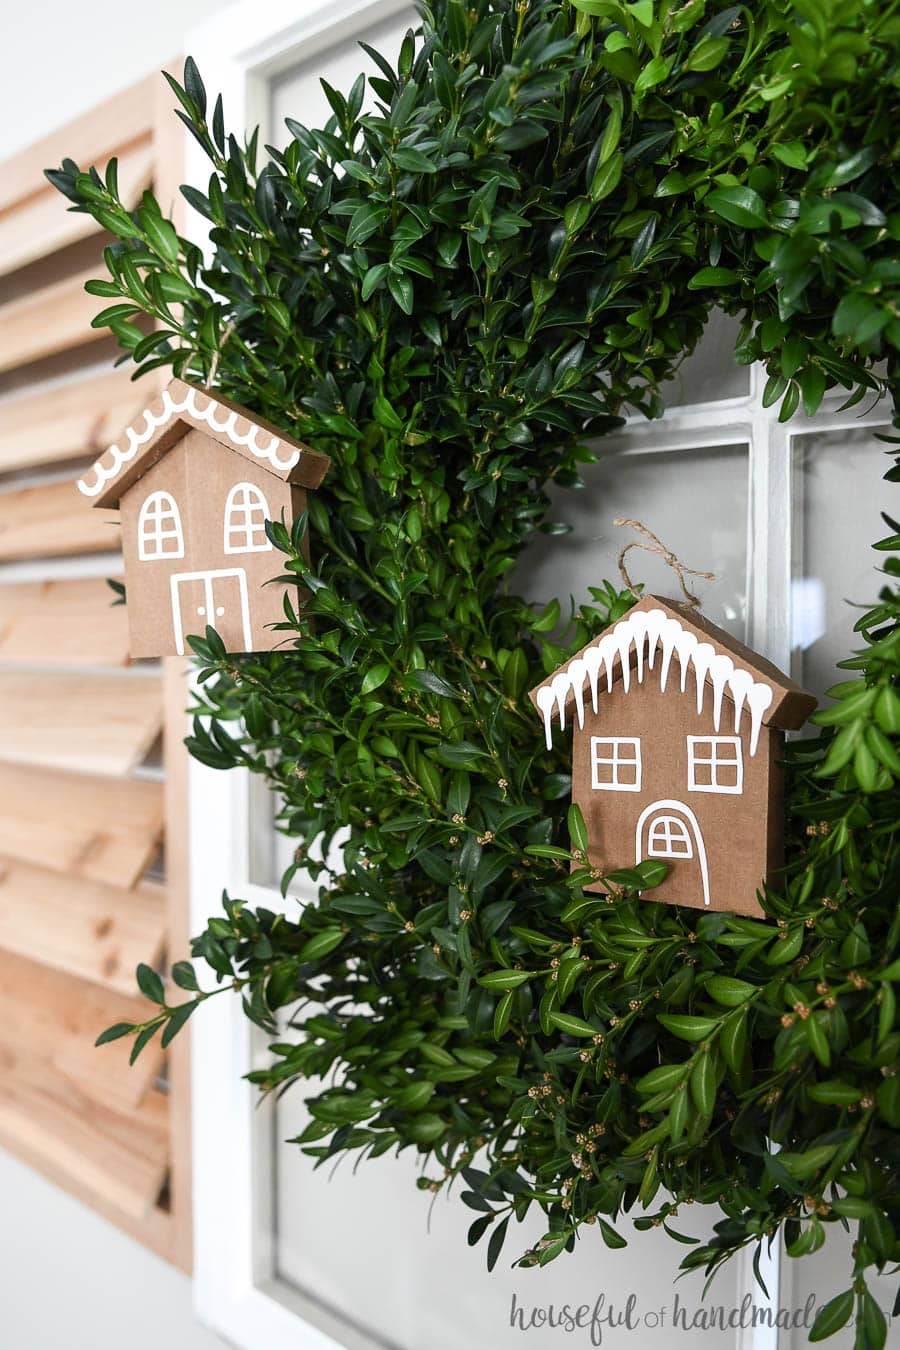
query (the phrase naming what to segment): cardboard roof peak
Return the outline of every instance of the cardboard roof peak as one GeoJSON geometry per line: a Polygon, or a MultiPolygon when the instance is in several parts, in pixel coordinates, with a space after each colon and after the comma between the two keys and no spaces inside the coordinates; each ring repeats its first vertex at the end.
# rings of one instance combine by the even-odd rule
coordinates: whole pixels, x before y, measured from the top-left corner
{"type": "Polygon", "coordinates": [[[673,656],[677,656],[681,667],[680,692],[685,695],[688,669],[693,666],[696,684],[697,710],[701,712],[707,686],[712,685],[714,719],[717,731],[724,698],[733,704],[737,730],[745,704],[751,716],[751,753],[755,753],[760,726],[798,729],[817,705],[817,699],[799,686],[773,664],[687,606],[649,594],[641,598],[617,623],[593,640],[529,692],[530,699],[543,718],[548,748],[551,741],[551,719],[556,713],[563,728],[574,707],[580,727],[584,725],[584,686],[589,685],[594,712],[598,711],[598,686],[601,671],[605,673],[607,692],[617,680],[629,689],[632,669],[636,670],[638,683],[644,683],[644,662],[651,671],[659,655],[659,691],[665,692],[673,656]]]}
{"type": "Polygon", "coordinates": [[[175,378],[123,432],[117,443],[110,446],[78,483],[78,489],[98,507],[117,507],[124,493],[192,429],[200,430],[224,447],[261,466],[282,480],[311,488],[319,486],[331,464],[328,457],[287,436],[281,429],[227,399],[217,391],[213,394],[175,378]]]}

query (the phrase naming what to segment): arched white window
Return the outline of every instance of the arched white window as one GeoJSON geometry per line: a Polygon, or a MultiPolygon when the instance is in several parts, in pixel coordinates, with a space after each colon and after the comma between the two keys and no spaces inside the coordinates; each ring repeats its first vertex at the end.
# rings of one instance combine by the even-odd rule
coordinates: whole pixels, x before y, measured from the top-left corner
{"type": "Polygon", "coordinates": [[[270,550],[272,546],[265,532],[265,522],[269,515],[269,508],[265,497],[259,488],[249,482],[239,482],[231,488],[226,501],[224,521],[224,550],[226,554],[270,550]]]}
{"type": "Polygon", "coordinates": [[[180,558],[184,556],[184,542],[180,514],[174,498],[167,492],[157,491],[150,494],[142,504],[138,522],[138,560],[150,560],[164,558],[180,558]]]}
{"type": "Polygon", "coordinates": [[[693,849],[687,826],[680,818],[670,815],[662,815],[655,818],[650,827],[647,852],[648,857],[680,858],[692,858],[693,849]]]}

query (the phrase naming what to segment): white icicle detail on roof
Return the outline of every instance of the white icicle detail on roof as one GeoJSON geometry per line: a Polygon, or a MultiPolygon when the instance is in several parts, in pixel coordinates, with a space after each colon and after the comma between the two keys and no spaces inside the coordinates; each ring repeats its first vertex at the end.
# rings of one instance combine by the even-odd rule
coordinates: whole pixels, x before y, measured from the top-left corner
{"type": "Polygon", "coordinates": [[[565,729],[565,708],[569,695],[573,694],[579,729],[584,725],[584,680],[588,680],[593,711],[597,713],[601,671],[606,673],[606,693],[612,690],[614,667],[618,657],[624,689],[627,693],[630,686],[630,650],[634,645],[636,681],[642,685],[646,671],[654,671],[658,656],[660,689],[665,692],[673,656],[677,656],[681,667],[680,689],[686,693],[688,671],[694,670],[697,714],[702,713],[708,679],[712,686],[714,728],[719,732],[724,698],[728,693],[734,705],[734,733],[739,734],[745,705],[750,712],[750,755],[755,755],[765,712],[773,702],[774,692],[769,684],[756,680],[750,672],[735,665],[728,653],[719,653],[711,643],[703,641],[660,608],[645,611],[637,610],[621,621],[537,691],[536,702],[543,719],[547,749],[551,748],[553,711],[558,713],[560,729],[565,729]]]}

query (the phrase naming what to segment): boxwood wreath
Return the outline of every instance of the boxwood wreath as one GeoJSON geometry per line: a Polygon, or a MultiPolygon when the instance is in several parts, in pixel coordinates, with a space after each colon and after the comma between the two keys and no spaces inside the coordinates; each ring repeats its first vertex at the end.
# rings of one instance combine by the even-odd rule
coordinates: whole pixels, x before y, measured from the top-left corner
{"type": "MultiPolygon", "coordinates": [[[[856,1233],[847,1287],[818,1313],[814,1340],[856,1318],[858,1347],[883,1346],[886,1323],[865,1279],[898,1259],[900,1085],[894,987],[900,977],[897,828],[900,811],[900,526],[886,514],[880,595],[859,619],[818,735],[790,749],[789,860],[780,889],[763,896],[766,922],[639,900],[659,863],[609,876],[609,896],[584,896],[584,822],[570,809],[567,737],[548,753],[522,691],[622,614],[635,598],[605,581],[565,614],[556,598],[537,612],[509,587],[510,572],[534,532],[563,533],[548,516],[547,484],[574,489],[626,408],[660,414],[660,387],[696,343],[713,303],[743,319],[736,359],[767,366],[766,403],[814,414],[828,388],[843,387],[851,404],[897,384],[899,220],[892,127],[900,22],[896,0],[760,0],[729,8],[704,0],[434,1],[393,66],[377,55],[370,112],[362,76],[346,94],[325,86],[333,115],[323,130],[290,122],[284,151],[238,143],[188,60],[177,112],[212,161],[208,188],[182,191],[211,227],[212,257],[178,234],[150,193],[133,214],[120,202],[113,163],[102,176],[65,161],[49,178],[115,238],[105,253],[109,277],[87,285],[110,304],[99,316],[143,372],[159,365],[213,385],[329,454],[336,465],[294,531],[272,521],[269,533],[307,604],[286,603],[282,651],[233,658],[212,630],[194,643],[204,682],[190,752],[214,768],[248,767],[281,794],[280,826],[297,842],[294,866],[322,877],[319,898],[294,919],[228,897],[192,950],[276,1042],[271,1068],[250,1075],[265,1093],[320,1079],[299,1144],[317,1160],[417,1149],[427,1192],[459,1183],[493,1267],[513,1219],[539,1206],[548,1231],[519,1261],[542,1266],[585,1238],[623,1247],[622,1218],[678,1235],[679,1206],[711,1202],[723,1211],[708,1242],[689,1246],[682,1265],[712,1272],[738,1249],[783,1235],[793,1257],[817,1251],[838,1224],[856,1233]],[[348,828],[342,874],[324,873],[308,849],[348,828]]],[[[145,966],[138,982],[155,1009],[141,1026],[114,1026],[102,1038],[170,1039],[209,994],[182,960],[166,985],[145,966]]]]}

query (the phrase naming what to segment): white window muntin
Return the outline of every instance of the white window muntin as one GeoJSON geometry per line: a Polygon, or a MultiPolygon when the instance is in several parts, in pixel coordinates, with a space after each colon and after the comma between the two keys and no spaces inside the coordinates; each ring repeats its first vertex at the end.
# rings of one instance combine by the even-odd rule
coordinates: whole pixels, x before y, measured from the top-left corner
{"type": "Polygon", "coordinates": [[[138,558],[142,561],[170,558],[175,559],[184,557],[184,542],[180,513],[175,499],[167,491],[155,491],[146,498],[141,507],[138,522],[138,558]]]}
{"type": "Polygon", "coordinates": [[[233,485],[226,500],[224,515],[224,553],[235,554],[270,550],[272,545],[266,534],[265,523],[270,515],[267,501],[261,489],[249,482],[240,482],[233,485]]]}
{"type": "Polygon", "coordinates": [[[689,791],[738,795],[743,792],[743,757],[741,739],[737,736],[714,736],[710,737],[688,736],[688,787],[689,791]],[[697,781],[697,766],[708,769],[708,774],[701,772],[701,779],[708,777],[709,782],[697,781]],[[733,783],[727,780],[733,776],[733,783]]]}
{"type": "Polygon", "coordinates": [[[641,790],[642,767],[640,739],[635,737],[595,737],[591,738],[591,769],[593,789],[636,792],[641,790]],[[608,767],[609,775],[605,782],[601,770],[608,767]]]}
{"type": "Polygon", "coordinates": [[[689,831],[683,820],[673,815],[659,815],[652,820],[648,836],[647,856],[674,859],[692,859],[694,851],[689,831]]]}

